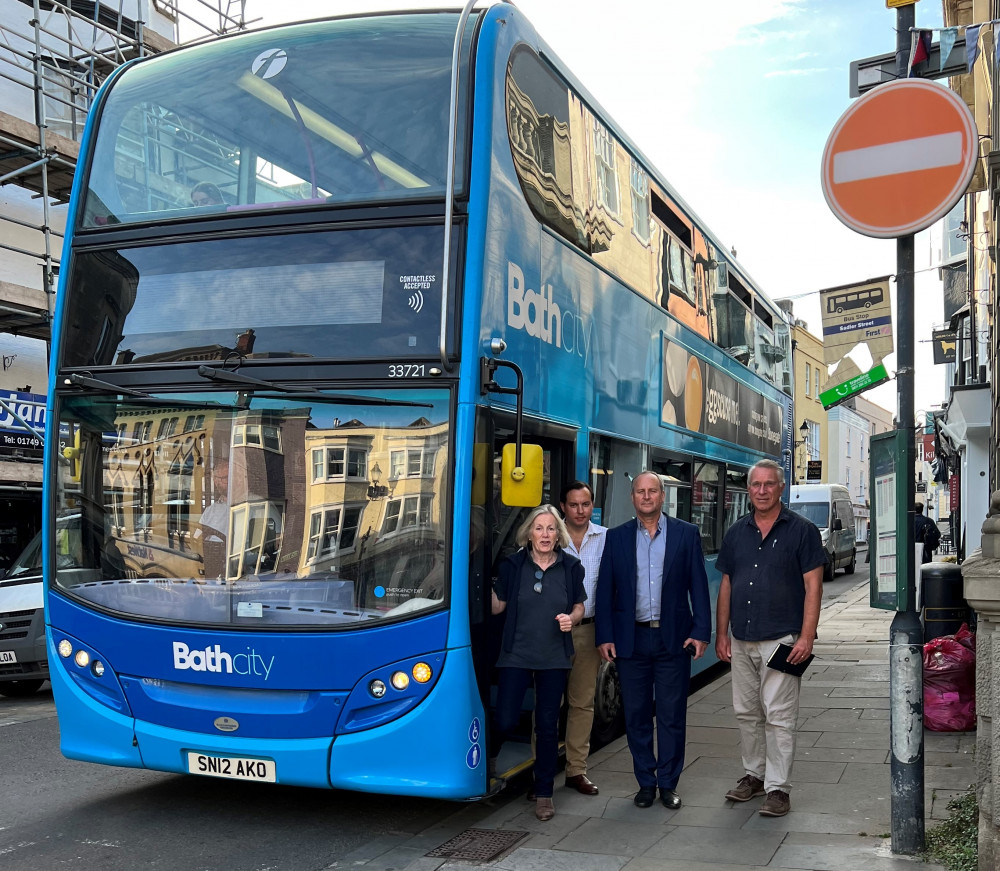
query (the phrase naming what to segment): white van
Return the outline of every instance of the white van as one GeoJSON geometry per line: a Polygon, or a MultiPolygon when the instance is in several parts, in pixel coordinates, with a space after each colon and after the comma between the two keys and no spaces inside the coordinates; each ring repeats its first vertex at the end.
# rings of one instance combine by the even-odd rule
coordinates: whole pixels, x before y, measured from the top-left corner
{"type": "Polygon", "coordinates": [[[846,574],[853,574],[856,566],[855,524],[852,504],[847,488],[839,485],[814,484],[792,486],[788,508],[812,522],[819,528],[828,561],[823,580],[832,580],[836,568],[844,568],[846,574]]]}
{"type": "Polygon", "coordinates": [[[39,532],[0,579],[0,695],[11,697],[23,697],[35,693],[49,676],[45,647],[45,631],[43,611],[43,594],[41,533],[39,532]]]}
{"type": "MultiPolygon", "coordinates": [[[[15,697],[29,696],[37,691],[48,678],[43,602],[42,551],[42,536],[40,531],[4,574],[0,575],[0,696],[15,697]]],[[[57,565],[73,564],[79,547],[80,514],[73,514],[57,521],[57,565]]]]}

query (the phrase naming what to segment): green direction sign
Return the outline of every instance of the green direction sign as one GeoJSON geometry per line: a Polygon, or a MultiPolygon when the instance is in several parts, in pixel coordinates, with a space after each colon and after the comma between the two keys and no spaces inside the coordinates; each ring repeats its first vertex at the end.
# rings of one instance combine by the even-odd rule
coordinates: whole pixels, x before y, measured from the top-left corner
{"type": "Polygon", "coordinates": [[[820,400],[825,410],[837,405],[855,395],[890,380],[885,365],[880,363],[869,371],[837,386],[827,389],[820,394],[820,400]]]}

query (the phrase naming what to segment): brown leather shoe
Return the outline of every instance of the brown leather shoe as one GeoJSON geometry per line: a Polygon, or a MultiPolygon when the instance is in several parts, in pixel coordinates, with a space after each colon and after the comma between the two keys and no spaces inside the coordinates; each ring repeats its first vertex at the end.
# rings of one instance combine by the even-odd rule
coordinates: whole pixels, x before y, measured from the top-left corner
{"type": "Polygon", "coordinates": [[[566,787],[575,789],[582,794],[587,795],[597,795],[599,791],[598,787],[583,774],[572,776],[567,776],[565,782],[566,787]]]}
{"type": "Polygon", "coordinates": [[[758,812],[760,816],[779,817],[786,815],[790,809],[790,798],[788,793],[780,790],[774,790],[768,793],[762,806],[758,812]]]}
{"type": "Polygon", "coordinates": [[[545,821],[552,819],[555,814],[553,801],[551,797],[544,797],[538,796],[536,802],[535,815],[538,820],[545,821]]]}

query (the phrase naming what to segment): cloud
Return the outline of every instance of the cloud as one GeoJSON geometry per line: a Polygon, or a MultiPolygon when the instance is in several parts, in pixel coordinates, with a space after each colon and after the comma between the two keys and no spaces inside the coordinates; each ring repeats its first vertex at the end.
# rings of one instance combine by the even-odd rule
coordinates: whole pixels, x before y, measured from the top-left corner
{"type": "Polygon", "coordinates": [[[822,74],[830,72],[830,68],[826,67],[813,67],[811,68],[798,68],[774,70],[764,73],[764,78],[791,77],[797,77],[822,74]]]}

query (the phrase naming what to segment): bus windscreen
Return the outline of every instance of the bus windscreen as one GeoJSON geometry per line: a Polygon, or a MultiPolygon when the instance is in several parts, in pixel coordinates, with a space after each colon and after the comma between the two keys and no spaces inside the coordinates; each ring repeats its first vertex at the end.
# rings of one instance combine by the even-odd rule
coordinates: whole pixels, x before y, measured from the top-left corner
{"type": "MultiPolygon", "coordinates": [[[[442,196],[445,187],[451,55],[458,16],[453,13],[379,15],[319,22],[237,36],[187,50],[174,51],[126,69],[110,90],[102,108],[79,226],[83,228],[279,206],[344,204],[442,196]]],[[[460,174],[465,161],[459,152],[457,164],[460,174]]],[[[467,48],[474,28],[467,28],[467,48]]]]}
{"type": "Polygon", "coordinates": [[[448,595],[446,553],[450,512],[450,396],[447,390],[401,388],[309,393],[308,398],[225,391],[156,395],[147,399],[98,394],[65,398],[61,418],[72,441],[80,445],[78,481],[64,481],[58,493],[60,518],[73,518],[78,544],[72,559],[56,561],[54,586],[64,593],[108,612],[184,625],[228,625],[276,629],[291,627],[346,629],[444,607],[448,595]]]}

